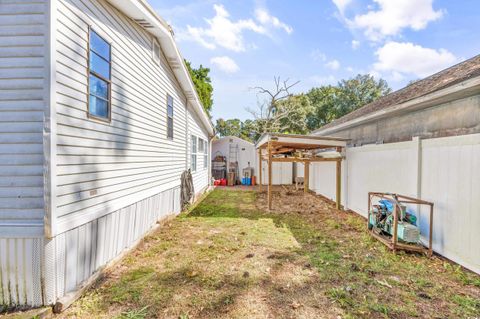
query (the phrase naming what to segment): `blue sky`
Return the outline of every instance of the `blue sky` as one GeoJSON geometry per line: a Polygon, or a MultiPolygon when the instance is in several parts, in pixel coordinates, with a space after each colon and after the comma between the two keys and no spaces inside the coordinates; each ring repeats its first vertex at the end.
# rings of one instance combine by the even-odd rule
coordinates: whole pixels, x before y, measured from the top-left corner
{"type": "Polygon", "coordinates": [[[177,42],[184,57],[197,66],[201,64],[210,68],[214,89],[213,119],[221,118],[252,118],[246,108],[257,108],[257,95],[251,87],[257,86],[272,87],[274,76],[301,82],[294,88],[294,92],[302,92],[316,86],[335,83],[339,80],[349,78],[359,73],[369,73],[385,79],[393,89],[399,89],[411,80],[422,78],[480,53],[480,18],[480,1],[416,0],[270,0],[213,1],[209,0],[148,0],[158,13],[173,26],[177,42]]]}

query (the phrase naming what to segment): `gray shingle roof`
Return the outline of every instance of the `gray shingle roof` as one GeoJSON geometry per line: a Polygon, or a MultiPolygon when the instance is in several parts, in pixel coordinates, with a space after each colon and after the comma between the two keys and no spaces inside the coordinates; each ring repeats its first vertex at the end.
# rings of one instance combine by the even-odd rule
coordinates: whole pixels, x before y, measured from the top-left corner
{"type": "Polygon", "coordinates": [[[417,98],[475,77],[480,76],[480,55],[476,56],[430,76],[424,79],[418,81],[400,90],[393,92],[370,103],[338,119],[319,128],[318,131],[336,126],[367,114],[417,98]]]}

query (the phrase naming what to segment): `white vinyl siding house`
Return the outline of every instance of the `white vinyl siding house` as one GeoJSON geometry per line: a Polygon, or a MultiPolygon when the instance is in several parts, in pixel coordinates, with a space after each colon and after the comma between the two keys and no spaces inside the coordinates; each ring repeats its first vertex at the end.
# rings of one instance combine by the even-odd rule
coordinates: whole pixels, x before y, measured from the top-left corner
{"type": "MultiPolygon", "coordinates": [[[[202,108],[172,36],[165,24],[143,0],[73,0],[31,1],[9,0],[0,4],[0,224],[0,303],[8,306],[52,304],[60,297],[74,290],[100,268],[138,240],[160,219],[180,211],[180,176],[189,166],[190,134],[208,141],[213,134],[213,128],[202,108]],[[91,62],[91,38],[93,33],[108,44],[110,53],[101,57],[110,65],[108,92],[92,92],[92,76],[99,72],[91,62]],[[103,112],[92,114],[92,95],[94,99],[108,101],[108,116],[103,112]]],[[[200,169],[194,174],[195,192],[200,193],[209,186],[207,170],[200,169]]]]}
{"type": "Polygon", "coordinates": [[[49,82],[48,67],[48,2],[39,0],[30,2],[10,0],[0,2],[0,271],[0,304],[24,304],[37,305],[42,303],[41,286],[41,253],[44,243],[43,236],[45,211],[44,198],[44,166],[45,162],[44,149],[44,135],[45,129],[44,118],[49,116],[45,112],[45,106],[48,102],[45,84],[49,82]],[[18,273],[24,276],[18,278],[18,273]]]}
{"type": "Polygon", "coordinates": [[[43,141],[45,93],[44,84],[48,79],[46,73],[46,42],[47,6],[46,1],[36,1],[35,5],[27,4],[23,1],[9,1],[1,3],[0,18],[0,234],[14,234],[18,226],[31,235],[43,232],[44,205],[43,172],[44,159],[43,154],[43,141]]]}

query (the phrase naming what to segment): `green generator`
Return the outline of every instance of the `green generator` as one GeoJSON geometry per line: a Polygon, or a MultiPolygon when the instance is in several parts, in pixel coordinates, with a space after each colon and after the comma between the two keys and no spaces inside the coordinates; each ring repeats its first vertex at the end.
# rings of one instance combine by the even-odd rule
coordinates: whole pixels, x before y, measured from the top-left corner
{"type": "MultiPolygon", "coordinates": [[[[369,229],[374,229],[380,232],[388,235],[393,237],[393,213],[387,209],[383,207],[379,206],[374,206],[373,210],[370,212],[369,225],[369,229]]],[[[418,243],[420,239],[420,232],[417,226],[414,225],[405,220],[405,215],[403,208],[400,213],[397,230],[397,236],[398,240],[408,243],[418,243]]]]}

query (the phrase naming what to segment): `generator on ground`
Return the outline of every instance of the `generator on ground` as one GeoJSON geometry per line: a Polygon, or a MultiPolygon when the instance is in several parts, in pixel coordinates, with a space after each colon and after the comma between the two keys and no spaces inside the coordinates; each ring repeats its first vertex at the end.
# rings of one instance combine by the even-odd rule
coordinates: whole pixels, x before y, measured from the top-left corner
{"type": "Polygon", "coordinates": [[[374,193],[369,193],[368,228],[373,236],[378,239],[394,251],[401,249],[422,252],[427,252],[430,256],[432,253],[432,235],[433,203],[428,202],[423,200],[392,193],[374,193]],[[419,205],[426,205],[430,206],[429,245],[427,249],[420,243],[420,230],[417,224],[417,218],[413,211],[407,207],[408,204],[419,205]]]}
{"type": "MultiPolygon", "coordinates": [[[[394,213],[393,204],[389,201],[384,199],[379,201],[379,205],[374,205],[369,218],[369,230],[375,229],[391,236],[394,236],[394,213]]],[[[409,243],[419,243],[420,239],[420,232],[416,224],[416,216],[407,212],[407,207],[401,204],[399,214],[397,230],[397,236],[398,240],[409,243]]]]}

